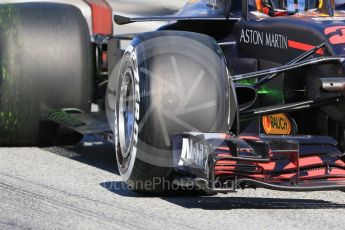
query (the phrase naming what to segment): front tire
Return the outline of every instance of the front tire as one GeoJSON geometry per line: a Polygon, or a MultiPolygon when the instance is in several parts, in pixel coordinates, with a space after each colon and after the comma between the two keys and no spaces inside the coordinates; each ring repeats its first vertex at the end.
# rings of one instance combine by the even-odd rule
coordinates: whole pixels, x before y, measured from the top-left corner
{"type": "Polygon", "coordinates": [[[235,97],[230,83],[227,69],[222,57],[222,53],[216,42],[208,36],[189,32],[165,31],[160,31],[139,35],[125,52],[119,69],[114,71],[116,80],[116,102],[115,123],[116,151],[118,167],[124,181],[134,190],[145,193],[158,194],[169,192],[174,189],[171,182],[175,176],[172,149],[173,134],[192,131],[205,132],[229,132],[236,115],[235,102],[235,97]]]}

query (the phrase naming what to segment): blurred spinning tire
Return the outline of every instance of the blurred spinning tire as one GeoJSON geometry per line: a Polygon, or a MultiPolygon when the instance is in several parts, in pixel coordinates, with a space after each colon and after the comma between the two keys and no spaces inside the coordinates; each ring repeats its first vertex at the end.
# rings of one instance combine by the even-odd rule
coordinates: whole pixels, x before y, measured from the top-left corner
{"type": "Polygon", "coordinates": [[[75,108],[85,111],[89,111],[91,102],[93,63],[90,33],[85,19],[79,9],[70,5],[50,3],[20,3],[16,4],[6,4],[0,5],[0,128],[0,146],[26,146],[46,144],[48,137],[56,132],[56,126],[49,124],[46,120],[50,111],[65,108],[75,108]]]}

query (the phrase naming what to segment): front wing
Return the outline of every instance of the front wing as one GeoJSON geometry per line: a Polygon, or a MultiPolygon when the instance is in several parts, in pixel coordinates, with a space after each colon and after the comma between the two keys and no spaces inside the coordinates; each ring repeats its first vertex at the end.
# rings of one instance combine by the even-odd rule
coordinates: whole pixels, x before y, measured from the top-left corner
{"type": "Polygon", "coordinates": [[[214,192],[231,192],[237,189],[252,188],[263,188],[286,191],[313,191],[336,190],[345,190],[345,158],[343,153],[338,150],[336,141],[329,137],[317,136],[270,136],[264,135],[235,137],[228,134],[204,133],[186,133],[175,135],[173,144],[174,166],[178,176],[173,182],[180,186],[196,186],[203,190],[214,192]]]}

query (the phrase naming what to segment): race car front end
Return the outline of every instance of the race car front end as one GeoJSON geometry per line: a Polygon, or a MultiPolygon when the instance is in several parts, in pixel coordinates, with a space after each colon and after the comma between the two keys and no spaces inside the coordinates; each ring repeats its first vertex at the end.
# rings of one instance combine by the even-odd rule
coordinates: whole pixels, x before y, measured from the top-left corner
{"type": "Polygon", "coordinates": [[[343,153],[338,150],[336,141],[328,137],[320,136],[273,136],[265,135],[236,137],[226,134],[187,133],[174,136],[174,157],[175,169],[180,176],[173,181],[180,186],[188,186],[192,184],[205,191],[225,193],[246,188],[264,188],[285,191],[308,191],[345,190],[345,158],[343,153]]]}

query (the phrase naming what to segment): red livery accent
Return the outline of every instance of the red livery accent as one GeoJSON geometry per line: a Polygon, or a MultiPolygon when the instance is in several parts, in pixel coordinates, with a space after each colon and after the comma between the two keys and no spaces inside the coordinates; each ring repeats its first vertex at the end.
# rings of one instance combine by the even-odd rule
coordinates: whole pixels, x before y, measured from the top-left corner
{"type": "Polygon", "coordinates": [[[342,160],[338,160],[334,163],[337,164],[339,166],[345,167],[345,164],[342,160]]]}
{"type": "MultiPolygon", "coordinates": [[[[345,164],[342,159],[332,156],[332,152],[320,154],[316,153],[318,151],[322,151],[322,144],[319,148],[315,146],[315,154],[310,154],[306,155],[298,150],[280,151],[268,150],[271,154],[267,157],[268,162],[262,162],[256,161],[252,158],[245,159],[245,157],[239,157],[237,160],[238,155],[233,155],[231,149],[228,147],[228,153],[223,152],[219,154],[215,153],[219,160],[216,162],[214,170],[215,176],[231,178],[235,177],[240,178],[251,178],[251,179],[268,183],[300,183],[308,183],[317,180],[331,179],[332,180],[344,180],[345,176],[345,164]],[[231,159],[227,158],[231,155],[231,159]]],[[[245,140],[256,141],[261,144],[264,140],[258,137],[252,136],[242,136],[240,140],[245,140]]],[[[220,149],[226,150],[223,145],[220,149]]]]}
{"type": "Polygon", "coordinates": [[[230,148],[225,146],[222,146],[217,148],[219,150],[223,150],[230,151],[230,148]]]}
{"type": "Polygon", "coordinates": [[[283,170],[289,170],[297,168],[295,167],[297,166],[293,163],[291,162],[283,168],[285,169],[283,170]]]}
{"type": "Polygon", "coordinates": [[[261,140],[257,137],[251,136],[239,136],[240,139],[247,140],[255,140],[253,141],[261,140]]]}
{"type": "Polygon", "coordinates": [[[108,3],[106,1],[102,0],[84,0],[85,2],[89,4],[92,10],[92,21],[93,33],[94,35],[98,34],[107,35],[112,35],[113,33],[112,14],[112,10],[108,3]]]}
{"type": "Polygon", "coordinates": [[[267,163],[259,163],[257,164],[266,170],[270,171],[274,170],[274,169],[276,166],[276,162],[271,162],[267,163]]]}
{"type": "Polygon", "coordinates": [[[324,162],[319,158],[321,157],[315,156],[313,157],[308,157],[300,158],[299,163],[301,168],[302,167],[313,165],[321,164],[324,162]]]}
{"type": "MultiPolygon", "coordinates": [[[[307,51],[312,49],[316,47],[315,46],[299,42],[290,40],[288,40],[288,45],[290,48],[299,49],[297,50],[307,51]]],[[[319,49],[319,50],[315,52],[320,55],[324,55],[324,51],[321,49],[319,49]]]]}

